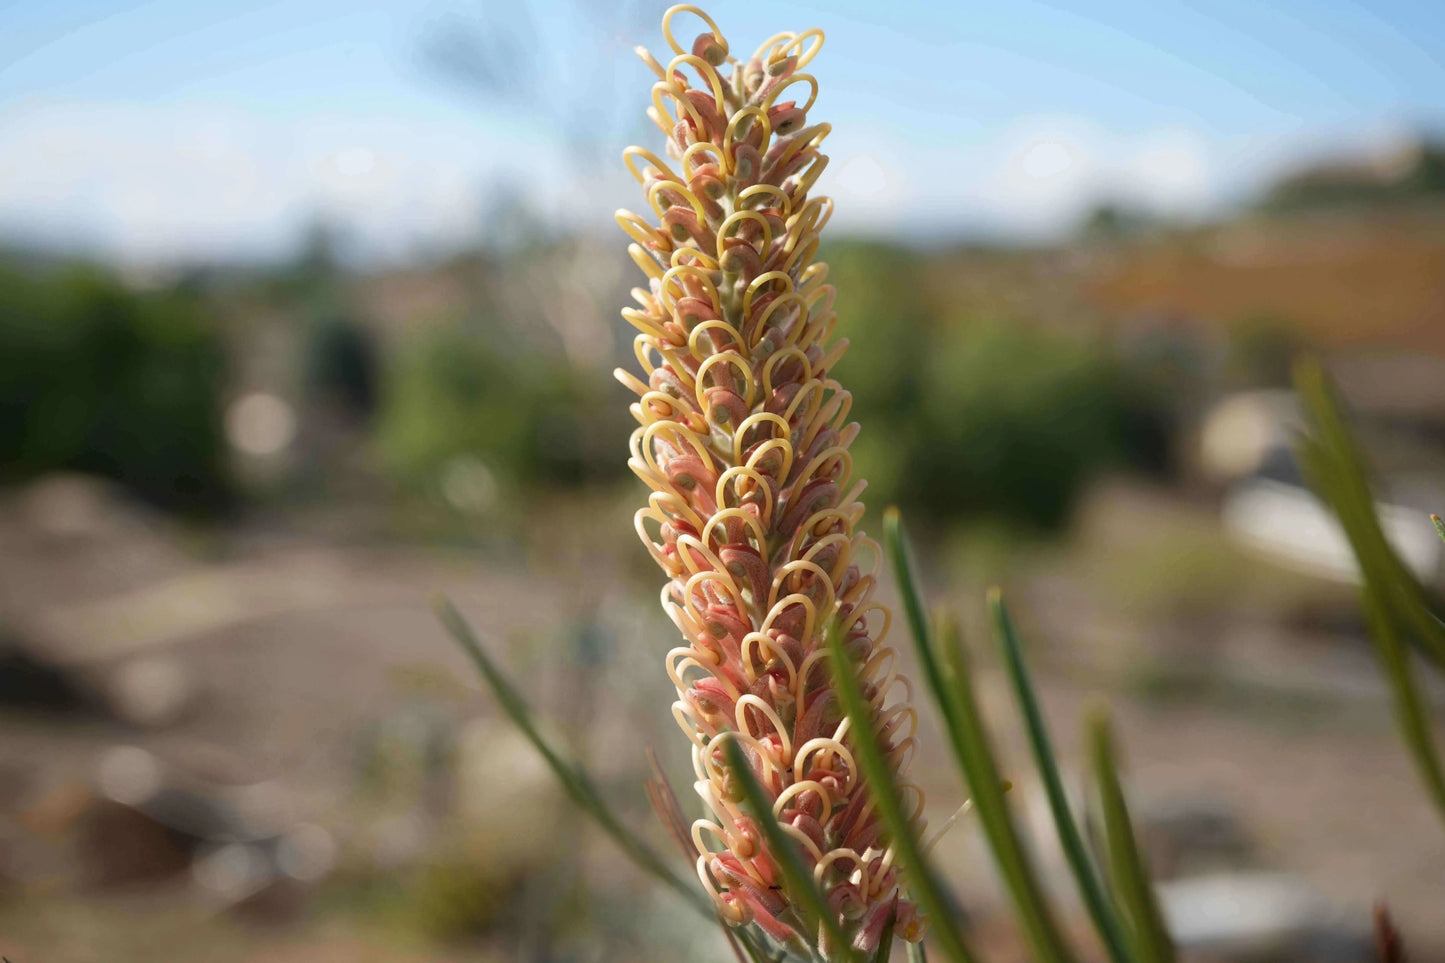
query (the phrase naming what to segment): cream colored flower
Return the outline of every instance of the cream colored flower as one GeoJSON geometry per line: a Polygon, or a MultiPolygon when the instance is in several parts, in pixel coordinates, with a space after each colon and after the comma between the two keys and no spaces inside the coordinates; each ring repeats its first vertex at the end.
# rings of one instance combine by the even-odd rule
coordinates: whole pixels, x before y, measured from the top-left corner
{"type": "MultiPolygon", "coordinates": [[[[780,821],[797,841],[834,910],[862,949],[873,949],[891,914],[907,939],[921,938],[921,920],[903,894],[892,850],[853,760],[847,725],[832,686],[822,631],[826,620],[837,618],[875,710],[874,724],[900,776],[915,745],[916,718],[892,648],[884,644],[891,613],[873,599],[879,547],[859,530],[864,482],[852,479],[850,394],[830,375],[847,342],[832,339],[836,319],[826,265],[813,260],[833,202],[808,194],[828,162],[818,149],[831,127],[809,122],[818,84],[804,69],[824,44],[821,30],[776,34],[744,61],[736,60],[712,19],[693,6],[676,6],[662,20],[672,57],[665,66],[641,48],[638,53],[657,75],[649,114],[666,136],[669,162],[638,146],[623,152],[658,222],[621,210],[616,219],[634,241],[628,250],[649,281],[622,315],[640,331],[634,345],[646,379],[618,370],[617,377],[637,393],[631,467],[654,491],[635,523],[644,543],[668,578],[661,601],[687,642],[667,654],[667,668],[679,692],[673,713],[692,742],[698,790],[713,815],[693,825],[700,874],[729,921],[756,924],[779,940],[818,943],[818,934],[800,932],[772,859],[730,785],[716,738],[730,731],[741,744],[780,821]],[[673,23],[683,13],[697,15],[708,29],[685,47],[674,38],[673,23]]],[[[915,822],[920,822],[922,793],[905,782],[915,822]]]]}

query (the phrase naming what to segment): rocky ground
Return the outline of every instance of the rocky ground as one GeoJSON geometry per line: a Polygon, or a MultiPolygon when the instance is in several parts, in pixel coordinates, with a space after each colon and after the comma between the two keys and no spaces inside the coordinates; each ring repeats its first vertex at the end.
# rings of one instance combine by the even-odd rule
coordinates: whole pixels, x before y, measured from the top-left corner
{"type": "MultiPolygon", "coordinates": [[[[57,479],[5,497],[0,506],[0,950],[14,963],[144,960],[471,960],[539,958],[591,942],[591,959],[704,958],[720,949],[714,936],[693,931],[664,898],[647,894],[606,844],[583,836],[544,772],[503,721],[494,720],[465,660],[437,626],[428,601],[438,591],[452,596],[606,779],[637,823],[649,823],[640,788],[643,746],[658,744],[683,787],[687,764],[666,709],[669,689],[659,663],[670,629],[614,563],[553,567],[548,577],[501,553],[312,535],[272,523],[201,535],[127,504],[91,482],[57,479]]],[[[1372,904],[1386,898],[1422,960],[1445,945],[1445,838],[1390,727],[1388,704],[1363,646],[1320,629],[1302,639],[1250,618],[1175,624],[1121,616],[1074,571],[1056,568],[1020,582],[1019,601],[1037,646],[1041,686],[1066,762],[1076,758],[1078,722],[1090,697],[1114,701],[1134,795],[1180,928],[1199,958],[1360,960],[1372,904]],[[1202,634],[1214,640],[1206,663],[1190,656],[1202,634]]],[[[984,854],[964,823],[937,851],[987,930],[992,903],[984,854]]],[[[933,821],[941,822],[963,797],[934,750],[919,759],[933,821]]],[[[982,679],[989,706],[1003,719],[1008,697],[985,660],[982,679]]],[[[1029,769],[1016,733],[1001,737],[1017,772],[1029,769]]],[[[1036,809],[1026,774],[1018,798],[1036,809]]]]}

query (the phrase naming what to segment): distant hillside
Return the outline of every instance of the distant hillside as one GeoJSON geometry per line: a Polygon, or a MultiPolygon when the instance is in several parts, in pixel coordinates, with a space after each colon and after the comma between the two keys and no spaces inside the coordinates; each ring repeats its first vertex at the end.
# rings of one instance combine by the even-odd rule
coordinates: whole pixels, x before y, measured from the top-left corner
{"type": "Polygon", "coordinates": [[[1117,245],[1091,258],[1083,279],[1084,298],[1092,307],[1112,316],[1153,316],[1223,324],[1264,318],[1293,325],[1310,338],[1329,345],[1380,345],[1445,353],[1445,203],[1444,199],[1385,209],[1353,207],[1298,212],[1290,217],[1255,215],[1210,228],[1117,245]]]}
{"type": "Polygon", "coordinates": [[[1399,146],[1364,157],[1343,158],[1312,164],[1284,177],[1267,191],[1259,206],[1265,211],[1287,211],[1407,203],[1435,197],[1445,197],[1445,146],[1418,138],[1399,146]]]}

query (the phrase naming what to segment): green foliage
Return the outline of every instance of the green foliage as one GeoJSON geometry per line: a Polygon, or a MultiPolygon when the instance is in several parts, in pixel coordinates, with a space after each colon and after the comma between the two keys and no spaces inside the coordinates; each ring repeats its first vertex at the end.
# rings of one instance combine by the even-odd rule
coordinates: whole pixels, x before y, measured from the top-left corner
{"type": "Polygon", "coordinates": [[[1305,340],[1300,331],[1285,319],[1269,315],[1255,315],[1230,324],[1224,360],[1224,376],[1232,386],[1243,388],[1266,388],[1287,387],[1290,383],[1293,361],[1305,347],[1305,340]]]}
{"type": "Polygon", "coordinates": [[[1112,962],[1125,963],[1131,958],[1127,951],[1121,922],[1106,899],[1099,877],[1070,808],[1055,754],[1013,624],[999,591],[990,592],[989,601],[995,639],[1001,653],[1028,735],[1031,749],[1042,780],[1060,843],[1089,915],[1112,962]]]}
{"type": "Polygon", "coordinates": [[[714,916],[712,907],[697,889],[675,873],[664,859],[647,843],[623,824],[606,804],[590,775],[545,738],[534,721],[531,710],[521,695],[502,673],[455,607],[446,599],[437,599],[435,606],[441,623],[465,651],[496,696],[502,709],[542,756],[572,800],[602,828],[637,866],[679,894],[692,906],[705,916],[714,916]]]}
{"type": "Polygon", "coordinates": [[[386,380],[378,437],[385,461],[395,475],[405,481],[424,485],[434,483],[452,460],[465,456],[479,458],[503,481],[519,486],[541,483],[562,485],[621,472],[616,450],[627,434],[616,416],[612,384],[586,380],[560,360],[529,354],[512,357],[496,346],[495,340],[459,325],[447,325],[408,342],[394,362],[386,380]],[[617,443],[608,445],[605,458],[591,453],[600,450],[588,440],[600,434],[617,443]]]}
{"type": "MultiPolygon", "coordinates": [[[[968,661],[948,621],[937,637],[928,628],[897,510],[889,510],[885,532],[886,552],[895,570],[928,686],[948,729],[960,770],[973,792],[983,832],[1015,903],[1016,919],[1038,960],[1070,961],[1078,957],[1055,922],[1060,915],[1039,884],[1007,802],[989,732],[980,714],[968,661]]],[[[1164,931],[1127,814],[1106,723],[1095,718],[1091,729],[1093,773],[1103,806],[1113,899],[1107,901],[1097,890],[1099,876],[1064,805],[1050,798],[1060,836],[1072,835],[1077,845],[1069,860],[1082,885],[1096,888],[1089,908],[1115,963],[1171,963],[1173,948],[1164,931]]],[[[904,872],[909,892],[930,922],[930,939],[950,963],[971,963],[978,959],[964,935],[956,902],[930,865],[926,847],[902,808],[902,795],[875,727],[871,708],[834,620],[825,626],[825,642],[839,703],[848,717],[856,762],[904,872]]],[[[650,846],[622,823],[596,790],[593,777],[544,739],[525,703],[451,604],[440,600],[437,611],[444,625],[474,661],[503,709],[539,751],[575,803],[645,872],[683,896],[706,916],[712,915],[702,895],[680,878],[650,846]]],[[[764,789],[752,775],[738,741],[720,737],[729,777],[776,860],[793,907],[809,931],[822,931],[821,947],[789,947],[795,958],[855,963],[857,956],[846,934],[827,911],[825,899],[792,839],[778,823],[764,789]]],[[[1046,780],[1061,797],[1057,767],[1010,622],[995,597],[993,613],[1027,726],[1046,780]]],[[[751,961],[772,959],[750,927],[731,931],[751,961]]],[[[891,957],[890,942],[884,942],[872,963],[883,963],[891,957]]],[[[926,960],[922,946],[911,946],[909,960],[926,960]]]]}
{"type": "MultiPolygon", "coordinates": [[[[1360,450],[1346,422],[1333,387],[1317,363],[1300,363],[1294,381],[1308,420],[1308,432],[1298,440],[1298,455],[1314,489],[1336,514],[1356,556],[1363,577],[1362,600],[1378,660],[1393,694],[1398,728],[1439,813],[1445,820],[1445,775],[1428,707],[1422,694],[1416,662],[1421,657],[1439,669],[1445,668],[1445,624],[1430,610],[1426,590],[1402,562],[1384,535],[1360,450]]],[[[1445,527],[1435,518],[1435,527],[1445,539],[1445,527]]]]}
{"type": "Polygon", "coordinates": [[[782,828],[767,794],[750,769],[742,745],[728,733],[720,735],[730,781],[739,788],[747,811],[757,823],[767,844],[767,850],[777,862],[787,894],[809,932],[820,932],[823,946],[821,953],[826,959],[838,959],[846,963],[859,963],[860,957],[828,906],[826,893],[808,870],[797,842],[782,828]]]}
{"type": "Polygon", "coordinates": [[[846,244],[830,250],[830,279],[839,288],[840,333],[853,344],[838,366],[838,378],[855,393],[854,415],[866,428],[853,446],[860,474],[881,497],[940,520],[993,519],[1040,531],[1062,528],[1085,483],[1101,470],[1117,464],[1157,470],[1166,462],[1167,434],[1164,409],[1139,376],[1108,356],[1097,342],[1079,340],[1006,319],[1014,313],[1005,305],[996,314],[959,314],[959,309],[931,295],[921,260],[900,247],[846,244]]]}
{"type": "Polygon", "coordinates": [[[901,804],[901,793],[876,732],[870,707],[864,699],[861,680],[847,654],[836,626],[832,624],[827,634],[831,666],[839,700],[849,718],[856,745],[857,758],[880,816],[893,839],[912,894],[933,926],[934,939],[949,963],[970,963],[978,959],[958,925],[954,899],[944,888],[930,864],[915,828],[908,823],[901,804]]]}
{"type": "Polygon", "coordinates": [[[1426,141],[1415,146],[1403,148],[1391,164],[1382,166],[1366,163],[1324,163],[1304,168],[1273,185],[1259,205],[1264,211],[1289,212],[1345,208],[1363,208],[1406,204],[1445,194],[1445,144],[1426,141]]]}
{"type": "Polygon", "coordinates": [[[1126,803],[1118,778],[1111,728],[1107,714],[1102,711],[1094,714],[1089,723],[1089,740],[1091,767],[1099,795],[1104,827],[1104,844],[1115,905],[1126,923],[1132,958],[1140,963],[1173,963],[1175,956],[1173,944],[1165,928],[1133,830],[1126,803]]]}
{"type": "MultiPolygon", "coordinates": [[[[1056,922],[1059,914],[1045,895],[1007,802],[990,734],[979,709],[969,661],[951,617],[944,617],[936,634],[922,617],[924,603],[912,569],[906,536],[896,509],[885,513],[884,549],[896,577],[928,691],[939,708],[959,771],[970,788],[987,843],[1014,903],[1016,919],[1037,960],[1068,960],[1076,957],[1056,922]]],[[[1057,764],[1012,625],[996,591],[989,597],[997,641],[1002,649],[1026,729],[1048,792],[1052,818],[1101,939],[1115,963],[1167,963],[1168,938],[1161,928],[1149,931],[1153,941],[1128,943],[1125,939],[1124,915],[1135,903],[1106,902],[1098,885],[1099,872],[1086,850],[1064,798],[1057,764]]],[[[1110,754],[1095,757],[1094,774],[1102,799],[1123,809],[1123,798],[1110,754]]],[[[1132,901],[1146,900],[1152,905],[1151,886],[1137,858],[1129,866],[1127,898],[1132,901]]],[[[1121,850],[1137,855],[1137,846],[1126,819],[1110,823],[1121,850]]],[[[846,703],[845,680],[839,678],[840,698],[846,703]]]]}
{"type": "Polygon", "coordinates": [[[362,422],[368,421],[374,412],[377,402],[380,363],[376,347],[361,325],[343,316],[332,314],[312,324],[308,332],[305,350],[305,382],[309,394],[337,407],[344,413],[362,422]]]}
{"type": "Polygon", "coordinates": [[[88,269],[26,273],[0,264],[0,470],[7,479],[22,479],[55,469],[89,472],[117,479],[144,498],[164,506],[189,511],[215,510],[226,502],[228,491],[219,408],[224,367],[220,338],[199,302],[179,291],[134,292],[106,273],[88,269]]]}

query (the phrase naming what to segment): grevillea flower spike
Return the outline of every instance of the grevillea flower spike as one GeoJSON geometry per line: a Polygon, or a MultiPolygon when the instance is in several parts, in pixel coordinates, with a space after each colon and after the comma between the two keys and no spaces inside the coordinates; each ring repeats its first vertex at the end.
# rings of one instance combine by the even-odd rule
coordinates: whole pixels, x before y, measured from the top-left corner
{"type": "Polygon", "coordinates": [[[712,814],[692,827],[700,875],[727,921],[756,924],[778,941],[819,945],[819,935],[804,928],[781,883],[777,860],[744,808],[721,751],[725,739],[736,739],[783,828],[794,837],[830,908],[859,949],[873,950],[891,918],[905,939],[920,940],[923,922],[902,889],[899,867],[850,750],[849,727],[832,685],[824,627],[836,623],[873,709],[873,725],[898,776],[915,829],[921,831],[922,793],[901,778],[916,744],[911,692],[885,639],[892,615],[873,599],[880,548],[857,528],[864,511],[848,448],[859,427],[847,421],[852,396],[830,375],[847,342],[832,339],[836,319],[826,265],[813,260],[833,202],[808,193],[828,162],[818,149],[831,127],[808,121],[818,84],[804,69],[823,46],[821,30],[777,34],[744,61],[736,60],[712,19],[693,6],[675,6],[662,19],[672,58],[665,66],[642,48],[637,52],[657,76],[648,113],[666,135],[669,162],[638,146],[623,153],[660,224],[621,210],[616,219],[634,242],[628,250],[649,281],[622,315],[639,330],[634,346],[646,380],[620,370],[616,376],[637,394],[630,466],[654,491],[635,521],[644,543],[668,578],[661,601],[687,643],[667,653],[667,669],[678,690],[674,714],[692,743],[698,791],[712,814]],[[709,28],[684,48],[672,26],[681,14],[695,14],[709,28]]]}

